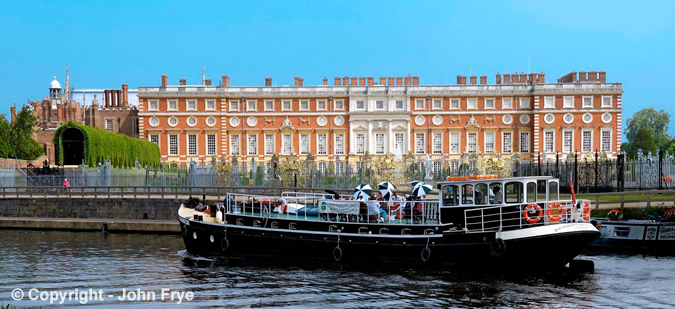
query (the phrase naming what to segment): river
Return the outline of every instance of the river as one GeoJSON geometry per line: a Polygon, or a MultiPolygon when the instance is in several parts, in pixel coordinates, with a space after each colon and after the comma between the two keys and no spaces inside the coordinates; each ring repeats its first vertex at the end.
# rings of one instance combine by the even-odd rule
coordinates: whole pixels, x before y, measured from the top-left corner
{"type": "MultiPolygon", "coordinates": [[[[675,277],[675,258],[635,255],[598,255],[582,257],[594,261],[597,269],[591,274],[507,274],[493,275],[449,269],[443,270],[420,270],[405,268],[344,270],[335,267],[249,265],[192,256],[185,251],[180,237],[171,235],[115,234],[77,232],[0,230],[0,276],[1,280],[0,303],[26,307],[69,307],[76,306],[103,308],[131,307],[136,308],[179,307],[375,307],[390,308],[399,307],[472,308],[479,307],[524,308],[584,308],[591,307],[614,308],[671,308],[675,306],[675,286],[671,283],[675,277]]],[[[543,263],[534,250],[532,259],[522,263],[543,263]]]]}

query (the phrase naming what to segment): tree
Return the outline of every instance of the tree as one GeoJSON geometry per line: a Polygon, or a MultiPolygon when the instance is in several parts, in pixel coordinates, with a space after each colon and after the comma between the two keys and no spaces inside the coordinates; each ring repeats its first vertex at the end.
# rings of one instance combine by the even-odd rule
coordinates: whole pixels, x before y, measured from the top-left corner
{"type": "Polygon", "coordinates": [[[666,133],[667,132],[670,118],[669,114],[662,109],[658,112],[652,107],[649,108],[645,108],[635,113],[632,117],[627,120],[627,124],[625,132],[627,138],[630,143],[633,143],[637,137],[638,131],[643,128],[648,129],[658,148],[664,147],[672,138],[666,133]]]}
{"type": "MultiPolygon", "coordinates": [[[[32,160],[41,155],[43,151],[41,146],[32,138],[32,136],[38,123],[38,119],[33,110],[28,106],[24,106],[16,116],[13,122],[9,123],[3,114],[0,118],[0,138],[6,145],[7,150],[3,157],[32,160]]],[[[4,154],[0,151],[0,157],[4,154]]]]}
{"type": "Polygon", "coordinates": [[[639,150],[642,149],[643,154],[647,154],[650,151],[653,155],[656,154],[657,146],[649,130],[645,128],[638,129],[638,131],[630,151],[627,156],[630,158],[635,158],[637,155],[639,150]]]}

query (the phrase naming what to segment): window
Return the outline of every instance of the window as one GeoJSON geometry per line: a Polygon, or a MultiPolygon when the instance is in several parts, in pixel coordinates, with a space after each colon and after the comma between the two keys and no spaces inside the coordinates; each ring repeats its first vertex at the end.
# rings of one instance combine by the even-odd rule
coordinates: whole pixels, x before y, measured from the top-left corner
{"type": "Polygon", "coordinates": [[[378,154],[384,154],[385,152],[385,147],[384,134],[375,134],[375,153],[378,154]]]}
{"type": "Polygon", "coordinates": [[[160,142],[159,135],[157,134],[152,134],[150,135],[149,136],[149,141],[155,144],[159,147],[160,146],[160,142]]]}
{"type": "Polygon", "coordinates": [[[249,101],[247,101],[247,111],[256,111],[257,109],[257,101],[253,100],[249,101]]]}
{"type": "Polygon", "coordinates": [[[452,161],[451,161],[450,165],[451,169],[456,171],[457,170],[459,169],[459,161],[455,160],[454,160],[452,161]]]}
{"type": "Polygon", "coordinates": [[[257,135],[255,134],[251,134],[247,136],[248,138],[248,155],[257,155],[257,135]]]}
{"type": "Polygon", "coordinates": [[[282,154],[287,155],[291,154],[292,152],[292,135],[290,134],[283,134],[282,137],[282,154]]]}
{"type": "Polygon", "coordinates": [[[344,134],[335,134],[335,154],[344,154],[344,134]]]}
{"type": "Polygon", "coordinates": [[[584,130],[586,131],[582,131],[582,152],[588,152],[592,151],[592,131],[584,130]]]}
{"type": "Polygon", "coordinates": [[[232,111],[238,111],[239,109],[239,101],[230,101],[230,106],[229,110],[232,111]]]}
{"type": "Polygon", "coordinates": [[[495,108],[494,103],[494,99],[485,99],[485,109],[493,109],[495,108]]]}
{"type": "Polygon", "coordinates": [[[301,155],[305,155],[309,153],[310,149],[310,138],[309,134],[301,134],[300,137],[300,153],[301,155]]]}
{"type": "Polygon", "coordinates": [[[495,151],[495,146],[494,148],[495,142],[495,133],[493,132],[488,132],[483,134],[485,139],[484,143],[485,143],[484,149],[485,153],[491,153],[495,151]]]}
{"type": "Polygon", "coordinates": [[[477,133],[468,133],[467,136],[467,152],[472,153],[478,152],[477,151],[477,133]]]}
{"type": "Polygon", "coordinates": [[[158,106],[158,101],[149,101],[148,106],[148,110],[151,111],[157,111],[159,109],[158,106]]]}
{"type": "Polygon", "coordinates": [[[440,99],[434,99],[433,102],[432,108],[435,109],[442,109],[442,100],[440,99]]]}
{"type": "Polygon", "coordinates": [[[420,133],[416,133],[418,134],[415,134],[415,153],[420,154],[421,154],[425,153],[425,149],[424,151],[425,145],[425,138],[424,134],[420,133]]]}
{"type": "Polygon", "coordinates": [[[442,152],[442,133],[433,133],[432,138],[432,153],[435,154],[441,154],[442,152]]]}
{"type": "Polygon", "coordinates": [[[433,170],[432,168],[433,173],[438,173],[440,172],[442,167],[442,163],[439,161],[433,161],[433,170]]]}
{"type": "Polygon", "coordinates": [[[179,154],[178,151],[178,135],[172,134],[168,136],[169,140],[169,155],[177,156],[179,154]]]}
{"type": "Polygon", "coordinates": [[[341,175],[345,173],[344,172],[345,167],[343,162],[339,161],[337,161],[335,167],[335,172],[337,175],[341,175]]]}
{"type": "Polygon", "coordinates": [[[114,132],[114,119],[112,118],[107,118],[105,119],[106,123],[106,130],[110,132],[114,132]]]}
{"type": "Polygon", "coordinates": [[[291,101],[282,101],[282,110],[288,111],[291,110],[292,106],[291,101]]]}
{"type": "Polygon", "coordinates": [[[424,109],[424,101],[423,99],[419,99],[415,101],[415,109],[424,109]]]}
{"type": "Polygon", "coordinates": [[[319,162],[318,165],[318,169],[320,172],[320,173],[325,175],[326,173],[326,169],[327,167],[326,162],[319,162]]]}
{"type": "Polygon", "coordinates": [[[240,142],[239,135],[231,135],[230,140],[230,155],[239,155],[240,153],[240,142]]]}
{"type": "Polygon", "coordinates": [[[520,152],[523,153],[527,153],[531,152],[529,150],[530,141],[529,143],[529,132],[521,132],[520,135],[520,152]]]}
{"type": "Polygon", "coordinates": [[[402,100],[396,100],[395,103],[396,109],[399,110],[403,110],[404,108],[404,101],[402,100]]]}
{"type": "Polygon", "coordinates": [[[190,156],[196,156],[197,154],[197,135],[193,134],[189,134],[188,136],[187,134],[188,154],[190,156]]]}
{"type": "Polygon", "coordinates": [[[601,151],[610,152],[611,152],[611,131],[601,131],[601,151]]]}
{"type": "Polygon", "coordinates": [[[365,134],[356,134],[356,141],[355,139],[356,145],[356,153],[359,154],[364,154],[365,152],[365,134]]]}
{"type": "Polygon", "coordinates": [[[545,131],[544,134],[544,152],[547,153],[552,153],[555,151],[554,146],[554,132],[552,131],[545,131]]]}
{"type": "Polygon", "coordinates": [[[453,154],[459,154],[460,150],[459,145],[459,133],[452,133],[451,131],[450,136],[450,145],[449,143],[450,149],[450,153],[453,154]]]}
{"type": "Polygon", "coordinates": [[[273,155],[275,150],[274,145],[274,134],[266,134],[265,137],[265,155],[273,155]]]}
{"type": "Polygon", "coordinates": [[[467,109],[477,109],[477,99],[468,99],[467,102],[467,109]]]}
{"type": "Polygon", "coordinates": [[[384,101],[382,100],[377,100],[376,103],[376,109],[379,110],[384,110],[384,101]]]}
{"type": "Polygon", "coordinates": [[[563,108],[574,108],[574,97],[570,96],[567,96],[563,97],[563,108]]]}
{"type": "Polygon", "coordinates": [[[394,148],[395,154],[403,154],[404,152],[404,144],[403,146],[404,140],[404,135],[401,133],[396,133],[394,142],[395,142],[394,148]]]}
{"type": "Polygon", "coordinates": [[[214,111],[216,109],[215,105],[215,101],[213,100],[207,100],[205,103],[205,110],[210,111],[214,111]]]}
{"type": "Polygon", "coordinates": [[[530,99],[528,98],[521,98],[520,101],[520,108],[530,108],[530,99]]]}
{"type": "Polygon", "coordinates": [[[265,110],[268,111],[274,111],[274,101],[265,101],[265,110]]]}
{"type": "Polygon", "coordinates": [[[582,100],[582,108],[591,108],[593,107],[592,98],[593,100],[592,96],[584,96],[582,100]]]}
{"type": "Polygon", "coordinates": [[[214,134],[208,134],[206,140],[206,154],[209,155],[215,155],[216,153],[216,135],[214,134]]]}
{"type": "Polygon", "coordinates": [[[300,110],[309,110],[309,101],[305,100],[301,100],[303,101],[300,101],[300,110]]]}
{"type": "Polygon", "coordinates": [[[544,97],[544,108],[555,108],[554,97],[544,97]]]}
{"type": "Polygon", "coordinates": [[[335,110],[344,110],[344,101],[340,100],[335,100],[334,103],[335,110]]]}
{"type": "Polygon", "coordinates": [[[196,111],[197,109],[197,102],[194,100],[188,100],[186,103],[186,110],[189,111],[196,111]]]}
{"type": "Polygon", "coordinates": [[[458,99],[451,99],[450,102],[450,109],[459,109],[459,104],[460,100],[458,99]]]}
{"type": "Polygon", "coordinates": [[[365,107],[364,102],[363,100],[360,100],[356,101],[356,109],[361,110],[363,110],[365,107]]]}
{"type": "Polygon", "coordinates": [[[563,153],[568,153],[572,152],[573,146],[573,131],[563,131],[563,146],[562,144],[563,150],[562,148],[563,153]]]}
{"type": "Polygon", "coordinates": [[[326,101],[324,100],[321,100],[317,101],[317,110],[325,110],[327,109],[326,105],[326,101]]]}
{"type": "Polygon", "coordinates": [[[177,111],[177,101],[168,101],[167,106],[167,110],[170,111],[177,111]]]}
{"type": "Polygon", "coordinates": [[[511,109],[513,108],[512,103],[512,99],[510,98],[502,98],[502,109],[511,109]]]}
{"type": "Polygon", "coordinates": [[[512,133],[510,132],[503,132],[502,135],[502,152],[505,153],[511,153],[512,151],[512,133]]]}
{"type": "Polygon", "coordinates": [[[327,135],[325,134],[317,134],[317,154],[322,155],[328,154],[327,153],[327,135]]]}
{"type": "Polygon", "coordinates": [[[612,97],[610,96],[602,96],[602,102],[601,107],[612,107],[612,97]]]}

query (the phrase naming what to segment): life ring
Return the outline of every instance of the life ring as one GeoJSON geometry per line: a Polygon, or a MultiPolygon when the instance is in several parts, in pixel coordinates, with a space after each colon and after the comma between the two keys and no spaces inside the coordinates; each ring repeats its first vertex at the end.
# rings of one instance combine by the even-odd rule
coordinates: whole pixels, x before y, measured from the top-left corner
{"type": "Polygon", "coordinates": [[[343,255],[342,249],[338,246],[334,248],[333,253],[333,257],[336,262],[339,262],[341,259],[343,255]]]}
{"type": "Polygon", "coordinates": [[[543,215],[543,211],[541,207],[539,205],[535,204],[529,204],[524,208],[523,213],[523,217],[527,222],[532,224],[537,223],[541,220],[543,215]],[[528,213],[532,210],[536,210],[537,212],[537,217],[533,217],[531,218],[528,213]]]}
{"type": "Polygon", "coordinates": [[[181,225],[181,232],[183,236],[186,236],[188,231],[187,232],[187,228],[184,224],[182,227],[181,225]]]}
{"type": "Polygon", "coordinates": [[[227,238],[223,238],[220,243],[222,251],[226,251],[229,247],[229,240],[227,238]]]}
{"type": "Polygon", "coordinates": [[[582,208],[583,220],[587,221],[590,220],[590,216],[591,210],[590,203],[587,201],[583,201],[582,204],[582,208]]]}
{"type": "Polygon", "coordinates": [[[550,221],[552,221],[556,222],[561,220],[565,213],[565,209],[560,202],[552,202],[548,204],[547,210],[547,214],[549,218],[550,221]],[[557,215],[553,215],[551,211],[553,207],[558,209],[558,213],[557,215]]]}
{"type": "Polygon", "coordinates": [[[490,244],[490,250],[493,257],[498,258],[502,257],[505,254],[506,250],[506,244],[503,239],[499,238],[495,238],[490,244]]]}
{"type": "Polygon", "coordinates": [[[425,262],[427,262],[429,259],[431,255],[431,251],[429,247],[428,246],[424,248],[423,249],[420,256],[422,261],[425,262]]]}

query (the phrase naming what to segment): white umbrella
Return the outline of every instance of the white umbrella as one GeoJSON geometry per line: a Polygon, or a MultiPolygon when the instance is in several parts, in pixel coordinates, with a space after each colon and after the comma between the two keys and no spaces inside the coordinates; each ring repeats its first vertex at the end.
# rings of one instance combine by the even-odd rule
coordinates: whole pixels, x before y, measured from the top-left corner
{"type": "Polygon", "coordinates": [[[413,186],[412,193],[413,196],[421,196],[425,195],[430,192],[433,188],[432,185],[424,183],[424,182],[415,181],[413,186]]]}
{"type": "Polygon", "coordinates": [[[353,196],[356,200],[359,196],[359,195],[363,195],[363,197],[367,199],[370,195],[371,194],[373,189],[372,188],[369,184],[361,184],[357,186],[356,185],[353,195],[353,196]]]}

